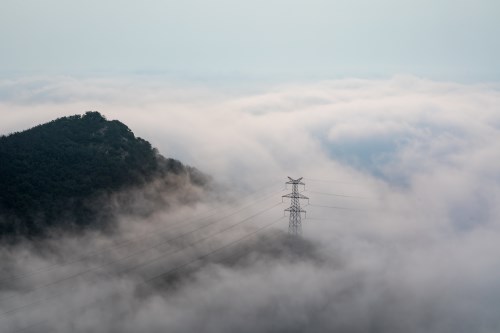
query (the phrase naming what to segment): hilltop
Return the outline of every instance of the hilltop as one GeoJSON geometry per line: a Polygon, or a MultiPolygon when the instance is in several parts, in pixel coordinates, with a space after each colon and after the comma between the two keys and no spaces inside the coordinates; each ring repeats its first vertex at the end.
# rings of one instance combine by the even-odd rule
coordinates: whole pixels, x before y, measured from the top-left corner
{"type": "MultiPolygon", "coordinates": [[[[116,120],[109,121],[98,112],[88,112],[83,115],[77,115],[59,118],[24,131],[0,137],[0,236],[13,235],[28,237],[43,235],[54,229],[73,230],[90,227],[102,228],[110,225],[114,212],[106,200],[115,194],[143,188],[155,182],[154,193],[149,192],[149,198],[158,204],[168,205],[161,192],[177,190],[183,186],[203,187],[207,182],[207,177],[194,168],[184,165],[179,161],[164,157],[147,141],[138,137],[124,124],[116,120]]],[[[149,214],[152,207],[141,209],[141,214],[149,214]]],[[[120,201],[132,200],[121,194],[120,201]]],[[[129,213],[132,206],[128,201],[129,213]]],[[[189,196],[186,201],[195,199],[189,196]]]]}

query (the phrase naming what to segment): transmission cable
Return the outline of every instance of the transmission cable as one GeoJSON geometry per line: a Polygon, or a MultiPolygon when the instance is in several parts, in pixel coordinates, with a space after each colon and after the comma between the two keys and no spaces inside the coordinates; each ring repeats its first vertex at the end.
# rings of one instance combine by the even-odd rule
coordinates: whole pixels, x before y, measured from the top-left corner
{"type": "Polygon", "coordinates": [[[336,206],[321,205],[313,204],[309,204],[309,206],[325,208],[337,209],[342,210],[356,211],[365,212],[369,212],[374,210],[364,209],[360,209],[344,207],[336,206]]]}
{"type": "Polygon", "coordinates": [[[342,183],[346,184],[355,185],[361,186],[362,184],[348,181],[338,180],[320,179],[304,178],[303,177],[304,181],[322,182],[331,183],[342,183]]]}
{"type": "MultiPolygon", "coordinates": [[[[187,221],[182,220],[159,229],[162,231],[157,230],[153,230],[131,239],[120,241],[104,248],[87,253],[75,259],[60,263],[56,263],[22,274],[17,275],[1,280],[0,279],[0,284],[12,279],[21,279],[33,276],[42,273],[48,272],[52,270],[74,264],[97,256],[110,250],[128,246],[128,245],[143,241],[143,240],[163,234],[170,231],[178,226],[188,224],[206,219],[218,214],[218,209],[213,209],[208,212],[212,214],[199,217],[194,217],[187,221]]],[[[246,208],[269,197],[268,195],[255,201],[251,204],[243,207],[246,208]]],[[[274,195],[282,190],[270,193],[274,195]]],[[[253,195],[255,192],[249,195],[249,196],[253,195]]]]}
{"type": "MultiPolygon", "coordinates": [[[[25,296],[33,292],[77,277],[104,267],[112,263],[118,262],[146,251],[144,250],[106,263],[98,266],[87,269],[70,276],[35,287],[21,296],[25,296]]],[[[167,253],[168,256],[178,253],[198,243],[205,241],[239,225],[253,218],[282,204],[280,201],[279,203],[260,211],[230,226],[223,229],[212,235],[208,236],[170,253],[167,253]]],[[[41,302],[58,296],[60,294],[56,294],[44,298],[0,313],[0,318],[4,317],[9,314],[13,313],[41,302]]],[[[168,240],[161,244],[180,238],[211,225],[221,221],[220,219],[216,221],[176,237],[168,240]]],[[[12,295],[2,299],[2,301],[18,296],[19,295],[12,295]]],[[[151,262],[160,260],[158,258],[165,258],[164,254],[160,257],[154,258],[151,262]]],[[[132,268],[119,273],[131,272],[135,267],[132,268]]],[[[135,266],[139,267],[146,265],[142,263],[135,266]]],[[[228,216],[236,214],[235,213],[228,215],[228,216]]],[[[145,250],[152,249],[149,248],[145,250]]]]}
{"type": "Polygon", "coordinates": [[[152,277],[144,281],[143,283],[148,283],[159,278],[167,276],[172,273],[189,265],[195,262],[205,258],[215,253],[227,248],[231,247],[240,242],[244,239],[248,238],[265,229],[281,221],[285,217],[281,217],[272,222],[259,228],[251,233],[244,236],[223,246],[208,253],[198,257],[188,262],[175,267],[165,272],[158,275],[152,277]]]}
{"type": "Polygon", "coordinates": [[[310,190],[306,189],[306,190],[302,192],[305,192],[322,195],[340,197],[354,198],[361,199],[371,199],[371,198],[360,196],[349,195],[341,194],[330,193],[315,191],[310,190]]]}
{"type": "MultiPolygon", "coordinates": [[[[229,248],[250,237],[264,230],[281,221],[285,217],[280,217],[280,218],[269,223],[248,234],[233,241],[223,246],[218,248],[187,262],[152,277],[137,284],[138,285],[148,284],[155,280],[173,273],[195,262],[203,259],[215,253],[225,249],[229,248]]],[[[45,319],[38,322],[12,332],[13,333],[25,331],[34,327],[42,324],[48,321],[48,319],[45,319]]],[[[106,299],[105,298],[101,298],[91,302],[84,307],[88,308],[106,299]]]]}

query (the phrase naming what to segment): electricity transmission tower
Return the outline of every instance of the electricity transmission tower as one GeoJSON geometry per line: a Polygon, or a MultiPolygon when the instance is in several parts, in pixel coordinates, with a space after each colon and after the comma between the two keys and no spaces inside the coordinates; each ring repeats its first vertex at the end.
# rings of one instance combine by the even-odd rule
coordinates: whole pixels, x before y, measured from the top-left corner
{"type": "Polygon", "coordinates": [[[289,180],[286,184],[292,184],[292,193],[287,194],[282,196],[282,198],[291,198],[291,204],[289,208],[285,209],[285,213],[287,210],[289,213],[289,235],[297,236],[302,234],[301,213],[306,213],[306,211],[301,209],[300,204],[300,199],[305,199],[309,200],[309,198],[299,193],[298,186],[303,185],[305,189],[305,183],[301,182],[302,178],[293,179],[288,176],[289,180]]]}

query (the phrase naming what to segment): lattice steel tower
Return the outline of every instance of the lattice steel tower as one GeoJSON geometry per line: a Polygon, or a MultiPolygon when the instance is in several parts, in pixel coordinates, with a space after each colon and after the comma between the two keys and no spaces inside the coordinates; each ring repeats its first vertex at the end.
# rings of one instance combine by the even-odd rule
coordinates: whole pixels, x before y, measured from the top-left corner
{"type": "Polygon", "coordinates": [[[302,181],[302,177],[295,180],[289,177],[289,181],[285,184],[292,184],[292,193],[287,194],[282,196],[282,198],[286,197],[291,199],[291,203],[290,207],[284,210],[289,212],[289,235],[297,236],[302,234],[301,213],[306,213],[306,211],[300,208],[300,199],[305,199],[309,200],[309,198],[299,193],[298,186],[303,184],[305,189],[305,185],[302,181]]]}

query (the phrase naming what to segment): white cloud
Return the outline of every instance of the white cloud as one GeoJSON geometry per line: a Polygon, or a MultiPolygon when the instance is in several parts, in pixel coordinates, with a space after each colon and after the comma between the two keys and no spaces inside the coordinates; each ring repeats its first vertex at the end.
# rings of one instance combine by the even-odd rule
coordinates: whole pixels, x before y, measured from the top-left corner
{"type": "Polygon", "coordinates": [[[263,331],[287,331],[290,323],[318,332],[327,327],[345,331],[429,331],[436,332],[493,330],[499,323],[494,311],[500,303],[499,269],[495,255],[500,249],[500,210],[497,204],[500,193],[500,87],[493,85],[465,85],[424,80],[413,77],[396,77],[389,80],[347,80],[301,83],[262,88],[230,89],[183,85],[153,80],[143,83],[128,79],[102,80],[65,78],[0,82],[4,92],[0,101],[1,133],[17,131],[60,116],[95,110],[125,123],[138,135],[150,141],[164,154],[192,164],[231,186],[256,189],[288,176],[305,176],[312,206],[307,207],[309,216],[329,220],[304,220],[305,235],[318,244],[328,261],[323,266],[308,262],[281,262],[277,265],[258,261],[246,268],[212,268],[200,271],[197,279],[173,296],[151,296],[134,310],[120,309],[87,325],[109,325],[121,311],[129,314],[130,331],[167,329],[179,332],[203,329],[207,331],[253,331],[254,325],[263,331]],[[313,205],[342,206],[366,211],[345,211],[319,207],[313,205]],[[317,192],[352,195],[357,198],[326,196],[317,192]],[[266,310],[276,317],[266,318],[266,310]],[[323,182],[316,179],[340,181],[323,182]]]}

